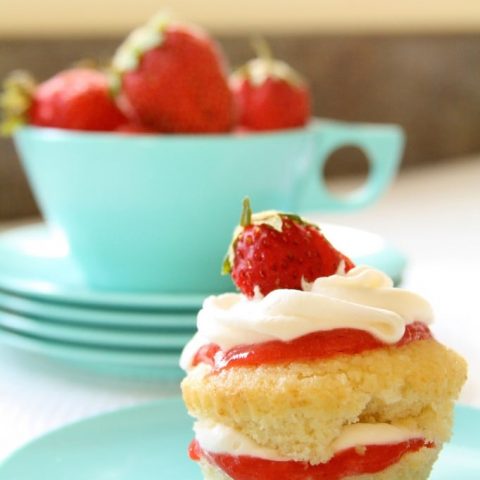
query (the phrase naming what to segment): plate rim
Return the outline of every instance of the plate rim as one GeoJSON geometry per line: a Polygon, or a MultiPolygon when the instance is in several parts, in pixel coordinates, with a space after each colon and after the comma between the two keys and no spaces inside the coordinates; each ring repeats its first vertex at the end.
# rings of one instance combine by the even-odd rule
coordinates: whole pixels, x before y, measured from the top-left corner
{"type": "Polygon", "coordinates": [[[195,324],[191,325],[190,330],[184,329],[183,331],[172,328],[138,330],[133,327],[122,329],[89,324],[85,325],[51,322],[46,319],[37,319],[27,315],[7,311],[0,307],[0,327],[23,334],[31,334],[47,340],[72,342],[89,346],[105,346],[133,348],[154,348],[157,344],[159,349],[165,347],[172,348],[177,347],[181,349],[194,334],[195,324]]]}
{"type": "Polygon", "coordinates": [[[140,327],[145,329],[152,328],[190,328],[189,320],[197,315],[199,309],[173,311],[167,310],[133,310],[118,308],[94,308],[82,305],[77,306],[39,301],[12,293],[8,293],[0,289],[0,309],[17,314],[56,323],[84,325],[90,326],[94,325],[112,328],[113,325],[117,328],[140,327]]]}
{"type": "Polygon", "coordinates": [[[149,368],[161,370],[167,366],[178,367],[180,348],[178,351],[157,349],[149,351],[143,349],[111,348],[101,348],[100,346],[72,345],[62,342],[23,334],[11,331],[0,326],[0,342],[16,349],[42,355],[55,359],[60,359],[84,365],[94,365],[102,361],[105,365],[130,367],[133,369],[137,367],[149,368]]]}

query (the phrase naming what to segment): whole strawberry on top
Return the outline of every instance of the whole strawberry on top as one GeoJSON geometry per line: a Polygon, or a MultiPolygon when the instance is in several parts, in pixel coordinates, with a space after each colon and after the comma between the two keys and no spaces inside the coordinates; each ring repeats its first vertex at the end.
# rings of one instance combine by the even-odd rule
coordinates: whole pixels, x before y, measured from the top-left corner
{"type": "Polygon", "coordinates": [[[53,127],[67,129],[94,131],[112,131],[127,121],[125,117],[115,104],[110,94],[108,77],[103,73],[94,69],[84,68],[74,68],[60,72],[45,82],[38,84],[27,72],[13,72],[4,82],[4,92],[0,99],[5,118],[2,127],[3,133],[10,133],[17,127],[23,124],[28,124],[43,127],[53,127]]]}
{"type": "Polygon", "coordinates": [[[234,72],[230,78],[230,86],[234,95],[238,113],[238,122],[240,129],[259,130],[273,130],[293,128],[303,126],[309,121],[311,114],[311,101],[309,88],[304,79],[286,63],[274,59],[266,43],[258,40],[255,45],[259,56],[252,60],[234,72]]]}
{"type": "Polygon", "coordinates": [[[113,66],[116,84],[115,89],[119,97],[119,103],[129,118],[137,120],[142,124],[162,132],[175,133],[209,133],[230,131],[233,125],[234,117],[233,99],[224,70],[224,62],[220,50],[211,38],[197,27],[178,23],[166,15],[162,14],[155,17],[142,27],[133,31],[117,51],[113,60],[113,66]]]}
{"type": "Polygon", "coordinates": [[[332,275],[340,271],[347,271],[354,267],[353,261],[335,249],[323,235],[319,227],[308,222],[296,215],[273,211],[269,211],[253,214],[247,197],[244,201],[240,224],[235,230],[232,242],[223,265],[222,274],[230,273],[236,285],[246,296],[251,298],[259,294],[265,295],[274,290],[283,288],[300,290],[319,277],[332,275]]]}

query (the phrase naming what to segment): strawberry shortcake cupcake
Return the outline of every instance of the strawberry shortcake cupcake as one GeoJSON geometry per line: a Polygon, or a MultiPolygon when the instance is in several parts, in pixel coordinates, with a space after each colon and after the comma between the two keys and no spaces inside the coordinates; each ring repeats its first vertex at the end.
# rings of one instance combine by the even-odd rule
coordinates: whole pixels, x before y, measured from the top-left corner
{"type": "Polygon", "coordinates": [[[196,420],[189,456],[200,464],[205,479],[226,480],[335,480],[346,479],[419,480],[427,478],[442,446],[450,437],[454,402],[466,378],[466,364],[460,356],[435,340],[429,328],[433,315],[429,303],[415,293],[394,287],[390,277],[370,267],[356,265],[328,242],[319,228],[294,215],[272,212],[253,215],[247,200],[224,265],[241,291],[207,298],[198,316],[198,332],[184,350],[180,364],[188,373],[182,384],[183,397],[189,412],[196,420]]]}

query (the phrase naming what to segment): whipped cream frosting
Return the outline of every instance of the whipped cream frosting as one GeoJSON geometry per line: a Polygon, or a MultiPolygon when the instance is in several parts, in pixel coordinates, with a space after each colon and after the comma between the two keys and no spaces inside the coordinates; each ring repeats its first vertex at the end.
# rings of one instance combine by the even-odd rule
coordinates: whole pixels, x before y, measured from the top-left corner
{"type": "Polygon", "coordinates": [[[386,344],[394,344],[403,337],[406,325],[416,321],[428,324],[433,320],[433,313],[430,304],[420,296],[410,291],[393,287],[393,282],[386,274],[368,266],[358,266],[347,272],[317,279],[311,284],[304,283],[304,290],[282,289],[272,291],[263,298],[250,299],[239,293],[230,293],[207,297],[198,315],[197,320],[198,332],[184,349],[180,363],[185,370],[189,368],[195,354],[201,346],[210,343],[218,344],[223,350],[228,350],[236,346],[256,344],[274,340],[287,341],[315,332],[344,328],[364,330],[386,344]]]}
{"type": "MultiPolygon", "coordinates": [[[[194,426],[195,437],[203,450],[212,453],[220,453],[235,456],[248,456],[276,461],[286,461],[291,460],[272,449],[260,446],[243,434],[225,425],[203,421],[197,421],[194,426]]],[[[332,455],[343,450],[358,446],[397,444],[408,440],[423,437],[419,433],[405,428],[383,423],[370,424],[366,423],[359,423],[348,425],[343,427],[339,435],[331,445],[332,449],[332,455]]]]}

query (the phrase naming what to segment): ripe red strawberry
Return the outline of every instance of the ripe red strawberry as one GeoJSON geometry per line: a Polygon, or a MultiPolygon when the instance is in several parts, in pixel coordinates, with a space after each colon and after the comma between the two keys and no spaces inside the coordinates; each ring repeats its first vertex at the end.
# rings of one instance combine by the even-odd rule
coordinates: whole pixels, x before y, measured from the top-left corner
{"type": "Polygon", "coordinates": [[[346,272],[354,267],[353,261],[335,249],[323,235],[318,227],[295,215],[269,211],[252,215],[248,199],[245,199],[240,225],[235,231],[233,240],[223,266],[223,273],[230,273],[237,287],[250,298],[259,293],[265,295],[274,290],[282,288],[302,290],[305,282],[313,282],[316,278],[336,274],[342,262],[346,272]]]}
{"type": "Polygon", "coordinates": [[[23,72],[15,72],[5,82],[5,92],[2,96],[2,104],[6,112],[7,120],[7,126],[10,130],[23,123],[44,127],[54,127],[68,129],[96,131],[112,131],[127,120],[115,104],[109,92],[109,82],[107,76],[103,73],[92,69],[82,68],[74,68],[69,70],[62,71],[43,83],[36,85],[32,77],[23,72]]]}
{"type": "Polygon", "coordinates": [[[115,54],[113,65],[116,74],[119,103],[131,119],[162,132],[181,133],[209,133],[230,131],[233,125],[234,115],[233,97],[229,89],[220,50],[209,36],[195,27],[178,24],[162,14],[156,17],[144,26],[132,32],[115,54]]]}
{"type": "Polygon", "coordinates": [[[253,130],[274,130],[301,127],[309,121],[311,114],[311,101],[309,88],[303,78],[286,63],[273,59],[269,50],[264,43],[260,49],[260,57],[252,60],[232,74],[230,81],[230,86],[234,96],[239,117],[238,122],[240,126],[253,130]]]}

